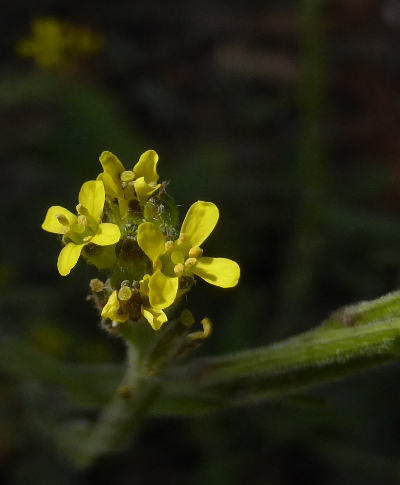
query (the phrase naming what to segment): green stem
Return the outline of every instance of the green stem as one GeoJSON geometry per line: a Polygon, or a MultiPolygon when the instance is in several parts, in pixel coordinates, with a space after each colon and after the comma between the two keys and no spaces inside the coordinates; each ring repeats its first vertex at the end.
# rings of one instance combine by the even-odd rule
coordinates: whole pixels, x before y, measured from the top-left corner
{"type": "Polygon", "coordinates": [[[75,462],[82,467],[88,466],[98,457],[110,452],[115,452],[128,443],[142,422],[147,412],[158,395],[160,390],[160,382],[150,376],[146,375],[140,363],[140,352],[128,341],[128,360],[126,372],[110,403],[103,409],[88,438],[76,449],[75,462]]]}
{"type": "Polygon", "coordinates": [[[280,398],[326,382],[333,381],[363,369],[374,367],[398,360],[400,351],[400,293],[396,292],[374,301],[353,305],[337,312],[319,327],[279,343],[226,356],[201,359],[187,366],[175,370],[167,390],[173,394],[196,392],[204,399],[214,399],[214,403],[221,402],[225,405],[241,405],[257,401],[280,398]]]}
{"type": "Polygon", "coordinates": [[[112,399],[103,409],[86,437],[82,437],[81,444],[69,450],[72,459],[79,467],[86,468],[102,455],[115,452],[128,445],[140,427],[160,393],[162,388],[162,382],[159,378],[177,357],[186,346],[188,329],[177,319],[171,321],[158,332],[154,332],[145,320],[121,325],[121,333],[127,344],[127,366],[125,374],[112,399]]]}
{"type": "MultiPolygon", "coordinates": [[[[187,365],[169,369],[185,351],[192,348],[193,342],[187,336],[190,331],[178,320],[172,320],[159,331],[155,333],[145,321],[123,326],[123,335],[128,345],[128,364],[120,385],[111,400],[100,413],[98,419],[91,427],[71,426],[70,422],[58,429],[56,440],[62,449],[81,467],[89,466],[99,456],[116,451],[128,443],[148,415],[185,416],[208,414],[233,406],[242,406],[264,401],[286,398],[318,385],[336,380],[363,370],[400,360],[400,292],[394,292],[378,299],[349,306],[335,312],[319,327],[279,343],[220,357],[198,359],[187,365]]],[[[59,383],[76,402],[100,404],[120,374],[116,368],[94,368],[92,373],[89,368],[59,362],[44,356],[30,348],[10,339],[0,339],[0,368],[21,379],[28,377],[42,382],[59,383]]]]}

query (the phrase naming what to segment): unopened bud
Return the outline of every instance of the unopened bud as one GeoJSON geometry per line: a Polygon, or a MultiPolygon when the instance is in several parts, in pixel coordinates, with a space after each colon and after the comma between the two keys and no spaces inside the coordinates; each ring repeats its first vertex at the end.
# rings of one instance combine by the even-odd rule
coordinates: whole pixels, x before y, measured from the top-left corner
{"type": "Polygon", "coordinates": [[[104,283],[100,280],[97,278],[91,280],[90,281],[89,285],[91,290],[96,293],[97,293],[101,292],[104,288],[104,283]]]}
{"type": "Polygon", "coordinates": [[[193,315],[191,311],[187,309],[184,309],[181,314],[180,317],[181,322],[187,327],[191,327],[195,322],[194,316],[193,315]]]}
{"type": "Polygon", "coordinates": [[[131,298],[132,294],[132,291],[129,286],[122,286],[119,291],[118,294],[118,296],[119,300],[123,301],[127,301],[131,298]]]}

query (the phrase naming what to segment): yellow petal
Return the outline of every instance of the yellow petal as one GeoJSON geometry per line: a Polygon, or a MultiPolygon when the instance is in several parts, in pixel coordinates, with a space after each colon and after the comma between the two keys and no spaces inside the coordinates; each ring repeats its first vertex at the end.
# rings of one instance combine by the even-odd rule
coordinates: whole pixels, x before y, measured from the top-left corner
{"type": "Polygon", "coordinates": [[[76,244],[70,241],[61,251],[59,255],[57,265],[59,273],[63,276],[65,276],[69,274],[71,270],[76,264],[78,260],[81,253],[82,249],[86,244],[76,244]]]}
{"type": "Polygon", "coordinates": [[[102,180],[104,184],[106,192],[109,196],[115,198],[123,198],[123,192],[120,178],[120,174],[125,171],[125,168],[118,158],[115,155],[108,151],[104,151],[100,156],[100,162],[103,168],[104,172],[100,174],[97,178],[98,180],[102,180]]]}
{"type": "Polygon", "coordinates": [[[114,154],[109,151],[105,151],[100,155],[99,159],[105,173],[109,174],[115,181],[119,181],[119,177],[121,173],[125,171],[125,168],[121,162],[114,154]]]}
{"type": "Polygon", "coordinates": [[[142,154],[133,169],[136,179],[143,177],[147,183],[155,183],[158,181],[159,177],[156,170],[159,157],[157,153],[153,150],[148,150],[142,154]]]}
{"type": "Polygon", "coordinates": [[[98,231],[96,235],[90,240],[90,242],[101,246],[105,246],[117,243],[120,238],[120,231],[119,227],[115,224],[109,223],[101,223],[98,227],[98,231]]]}
{"type": "Polygon", "coordinates": [[[129,315],[127,314],[120,313],[120,303],[118,299],[117,291],[115,290],[110,296],[106,304],[103,308],[101,315],[103,318],[107,318],[119,322],[125,322],[129,319],[129,315]]]}
{"type": "Polygon", "coordinates": [[[166,322],[168,319],[166,315],[162,310],[149,307],[145,307],[141,306],[141,312],[145,319],[147,320],[154,330],[158,330],[161,328],[162,324],[166,322]]]}
{"type": "Polygon", "coordinates": [[[103,172],[98,175],[97,180],[101,180],[104,184],[105,190],[107,194],[108,195],[112,198],[122,198],[123,196],[123,192],[121,184],[119,180],[120,179],[113,179],[109,173],[103,172]]]}
{"type": "Polygon", "coordinates": [[[117,295],[117,291],[115,290],[109,297],[107,302],[103,308],[101,315],[104,318],[108,318],[112,319],[112,315],[117,311],[119,310],[120,306],[117,295]]]}
{"type": "Polygon", "coordinates": [[[200,246],[213,230],[219,218],[219,211],[215,204],[211,202],[198,201],[189,208],[181,228],[181,235],[184,235],[184,244],[190,247],[200,246]]]}
{"type": "Polygon", "coordinates": [[[137,241],[139,246],[150,259],[154,264],[158,259],[165,251],[165,238],[163,234],[157,226],[149,222],[146,222],[139,225],[137,233],[137,241]]]}
{"type": "Polygon", "coordinates": [[[149,284],[150,276],[149,274],[145,274],[140,282],[140,293],[145,296],[148,297],[149,295],[149,284]]]}
{"type": "Polygon", "coordinates": [[[46,231],[53,233],[61,234],[65,233],[66,226],[62,225],[58,220],[56,216],[61,215],[65,217],[68,221],[70,226],[76,223],[77,217],[72,213],[68,210],[60,206],[53,206],[48,209],[44,222],[41,227],[46,231]]]}
{"type": "Polygon", "coordinates": [[[91,216],[97,221],[100,219],[103,210],[105,199],[105,191],[103,182],[99,180],[94,181],[89,181],[84,183],[81,188],[79,195],[79,203],[83,205],[88,211],[91,216]]]}
{"type": "Polygon", "coordinates": [[[192,272],[211,284],[225,288],[237,286],[240,275],[240,269],[238,264],[230,259],[223,258],[201,257],[196,264],[191,270],[192,272]]]}
{"type": "Polygon", "coordinates": [[[161,185],[162,184],[155,185],[151,185],[146,182],[144,177],[140,177],[134,181],[134,186],[137,197],[140,200],[147,200],[161,185]]]}
{"type": "Polygon", "coordinates": [[[166,276],[158,269],[151,277],[149,283],[149,296],[150,304],[153,308],[158,309],[163,309],[169,307],[174,301],[177,293],[178,287],[178,278],[176,277],[171,278],[166,276]]]}

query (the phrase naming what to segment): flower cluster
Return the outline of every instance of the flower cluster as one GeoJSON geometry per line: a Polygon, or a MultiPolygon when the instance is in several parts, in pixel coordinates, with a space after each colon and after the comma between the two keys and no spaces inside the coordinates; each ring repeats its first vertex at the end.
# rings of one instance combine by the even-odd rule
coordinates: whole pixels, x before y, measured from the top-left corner
{"type": "Polygon", "coordinates": [[[116,326],[130,320],[134,321],[144,317],[154,330],[158,330],[168,319],[166,311],[175,305],[193,285],[196,275],[211,284],[225,288],[232,287],[239,283],[240,269],[236,262],[229,259],[203,256],[202,245],[214,229],[219,217],[219,211],[212,202],[197,201],[189,209],[179,230],[176,204],[165,191],[166,183],[160,183],[157,171],[158,155],[153,149],[142,154],[131,170],[127,170],[118,158],[108,150],[101,154],[100,160],[103,170],[96,179],[84,183],[79,194],[79,203],[76,208],[77,215],[60,206],[51,206],[42,225],[43,230],[62,235],[63,246],[57,264],[60,275],[68,275],[81,256],[89,263],[108,272],[109,277],[104,283],[97,279],[91,281],[91,289],[102,316],[116,326]]]}
{"type": "Polygon", "coordinates": [[[33,59],[39,67],[46,69],[55,69],[62,68],[75,63],[84,58],[96,53],[100,50],[102,43],[100,36],[88,28],[83,27],[51,17],[39,17],[32,20],[32,36],[20,39],[16,47],[17,54],[21,57],[29,57],[33,59]]]}

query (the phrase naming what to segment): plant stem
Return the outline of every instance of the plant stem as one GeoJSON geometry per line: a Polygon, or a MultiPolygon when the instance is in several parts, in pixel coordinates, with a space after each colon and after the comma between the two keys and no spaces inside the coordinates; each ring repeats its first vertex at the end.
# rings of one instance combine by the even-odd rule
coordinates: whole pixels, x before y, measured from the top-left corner
{"type": "Polygon", "coordinates": [[[82,467],[90,465],[96,458],[109,452],[117,451],[123,446],[127,444],[134,433],[142,422],[145,415],[159,393],[160,387],[159,381],[144,374],[143,369],[140,365],[140,355],[138,351],[129,341],[127,347],[128,362],[126,372],[118,388],[109,404],[102,410],[98,419],[94,425],[87,440],[77,449],[78,453],[75,457],[77,464],[82,467]]]}
{"type": "Polygon", "coordinates": [[[263,400],[280,398],[326,382],[333,381],[363,369],[370,368],[398,360],[400,353],[400,293],[396,292],[376,300],[353,305],[337,312],[319,327],[279,343],[261,348],[248,350],[226,356],[201,359],[187,366],[176,369],[171,377],[171,384],[165,388],[177,393],[194,392],[194,385],[199,397],[211,399],[224,405],[240,405],[263,400]]]}
{"type": "Polygon", "coordinates": [[[185,346],[188,330],[178,319],[171,321],[158,332],[154,332],[146,322],[142,321],[124,324],[121,329],[121,333],[127,343],[127,367],[121,382],[111,400],[100,413],[97,420],[89,431],[88,435],[81,440],[81,444],[70,450],[70,455],[77,466],[84,468],[89,466],[99,457],[106,454],[116,452],[128,445],[140,427],[155,401],[161,392],[162,382],[159,377],[176,358],[185,346]]]}

